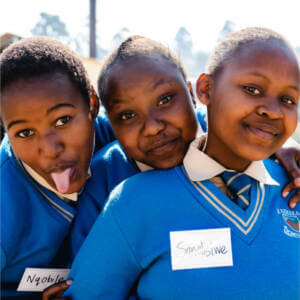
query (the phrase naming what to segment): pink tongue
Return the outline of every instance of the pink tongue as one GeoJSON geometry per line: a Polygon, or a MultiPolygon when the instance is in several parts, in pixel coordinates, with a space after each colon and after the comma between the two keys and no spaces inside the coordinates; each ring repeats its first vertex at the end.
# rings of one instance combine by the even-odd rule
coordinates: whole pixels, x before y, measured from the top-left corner
{"type": "Polygon", "coordinates": [[[58,173],[51,173],[51,176],[53,180],[55,183],[57,190],[61,193],[65,193],[68,191],[70,183],[70,177],[72,168],[68,168],[63,171],[64,172],[58,173]]]}

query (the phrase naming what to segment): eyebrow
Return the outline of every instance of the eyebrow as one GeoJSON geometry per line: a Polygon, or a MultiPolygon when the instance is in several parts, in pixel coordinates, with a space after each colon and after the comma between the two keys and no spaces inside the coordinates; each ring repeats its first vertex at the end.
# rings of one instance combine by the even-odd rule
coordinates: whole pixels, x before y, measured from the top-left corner
{"type": "Polygon", "coordinates": [[[128,101],[116,98],[112,99],[111,98],[108,102],[108,108],[106,109],[110,110],[115,106],[118,104],[126,102],[128,102],[128,101]]]}
{"type": "Polygon", "coordinates": [[[171,80],[167,80],[162,78],[160,79],[153,84],[152,89],[154,89],[158,87],[160,85],[167,84],[172,85],[173,81],[171,80]]]}
{"type": "Polygon", "coordinates": [[[252,75],[263,78],[264,79],[268,81],[270,81],[269,78],[262,74],[257,72],[250,72],[248,73],[243,74],[246,75],[252,75]]]}
{"type": "Polygon", "coordinates": [[[47,115],[54,111],[55,110],[56,110],[62,107],[70,107],[74,108],[76,107],[72,104],[68,103],[62,103],[58,104],[48,109],[46,113],[47,115]]]}
{"type": "MultiPolygon", "coordinates": [[[[252,75],[263,78],[264,79],[268,81],[271,81],[268,79],[269,78],[260,73],[256,72],[251,72],[249,73],[244,74],[247,75],[252,75]]],[[[290,85],[286,87],[296,90],[298,92],[299,92],[299,88],[298,87],[293,85],[290,85]]]]}
{"type": "MultiPolygon", "coordinates": [[[[46,111],[46,115],[47,115],[56,110],[62,107],[70,107],[74,108],[76,107],[72,104],[68,103],[61,103],[59,104],[58,104],[50,108],[46,111]]],[[[15,120],[17,121],[13,121],[8,124],[7,130],[8,130],[13,126],[17,124],[24,123],[28,122],[25,120],[15,120]]]]}
{"type": "Polygon", "coordinates": [[[26,123],[26,120],[16,120],[18,121],[13,121],[8,124],[7,130],[8,130],[14,125],[21,123],[26,123]]]}

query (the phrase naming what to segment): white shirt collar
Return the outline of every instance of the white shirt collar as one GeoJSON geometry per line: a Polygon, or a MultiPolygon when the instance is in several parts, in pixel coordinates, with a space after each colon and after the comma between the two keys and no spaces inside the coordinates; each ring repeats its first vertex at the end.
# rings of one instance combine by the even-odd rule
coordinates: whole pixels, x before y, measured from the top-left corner
{"type": "Polygon", "coordinates": [[[299,143],[297,143],[294,139],[290,137],[282,146],[282,148],[294,147],[298,148],[300,146],[299,143]]]}
{"type": "Polygon", "coordinates": [[[135,161],[137,166],[140,171],[143,172],[149,170],[153,170],[153,167],[152,167],[148,165],[143,163],[136,160],[135,161]]]}
{"type": "MultiPolygon", "coordinates": [[[[207,136],[203,135],[197,138],[191,143],[183,161],[183,164],[187,173],[189,177],[192,181],[201,181],[210,179],[218,175],[227,169],[203,152],[199,150],[199,144],[205,140],[207,136]]],[[[253,161],[249,166],[244,172],[244,173],[260,182],[264,184],[271,185],[279,185],[279,183],[273,179],[269,173],[264,165],[263,161],[253,161]]]]}
{"type": "MultiPolygon", "coordinates": [[[[47,189],[55,193],[58,197],[62,199],[66,198],[69,200],[73,201],[77,201],[78,199],[78,192],[73,193],[69,194],[64,194],[60,193],[51,186],[49,185],[47,181],[34,170],[28,165],[22,161],[22,163],[24,167],[31,177],[41,185],[47,189]]],[[[90,175],[90,171],[89,169],[89,173],[90,175]]]]}

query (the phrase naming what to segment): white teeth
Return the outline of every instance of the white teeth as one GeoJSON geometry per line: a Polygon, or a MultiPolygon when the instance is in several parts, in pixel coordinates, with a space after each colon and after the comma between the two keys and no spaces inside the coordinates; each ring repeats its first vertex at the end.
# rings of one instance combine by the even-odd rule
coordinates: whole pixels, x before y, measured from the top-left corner
{"type": "Polygon", "coordinates": [[[51,176],[56,186],[56,189],[61,193],[65,193],[68,191],[70,184],[70,180],[72,168],[68,168],[63,171],[59,173],[51,173],[51,176]]]}

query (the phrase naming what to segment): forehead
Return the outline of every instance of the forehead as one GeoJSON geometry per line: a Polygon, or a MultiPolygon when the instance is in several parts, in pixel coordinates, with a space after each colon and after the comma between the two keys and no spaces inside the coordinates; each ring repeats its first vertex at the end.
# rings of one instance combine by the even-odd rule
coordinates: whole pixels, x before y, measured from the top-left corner
{"type": "Polygon", "coordinates": [[[233,58],[229,59],[225,65],[224,71],[228,70],[230,72],[235,74],[247,72],[254,72],[258,71],[265,72],[278,77],[282,76],[287,77],[291,80],[299,84],[299,67],[297,59],[290,49],[280,41],[259,41],[261,42],[253,43],[245,47],[235,54],[233,58]]]}
{"type": "Polygon", "coordinates": [[[109,74],[106,87],[110,94],[111,92],[124,91],[128,91],[133,88],[145,88],[147,85],[150,89],[152,84],[155,89],[155,84],[164,81],[175,84],[185,84],[185,81],[181,72],[179,68],[172,62],[163,57],[159,56],[155,56],[151,57],[142,57],[132,58],[126,61],[121,62],[114,66],[109,74]]]}
{"type": "Polygon", "coordinates": [[[85,101],[81,95],[81,94],[66,75],[59,73],[55,73],[53,74],[45,75],[38,78],[23,79],[19,79],[13,82],[3,90],[0,105],[1,103],[1,117],[4,119],[9,119],[24,115],[29,116],[33,114],[33,111],[40,111],[41,114],[52,106],[62,102],[79,105],[85,101]]]}

